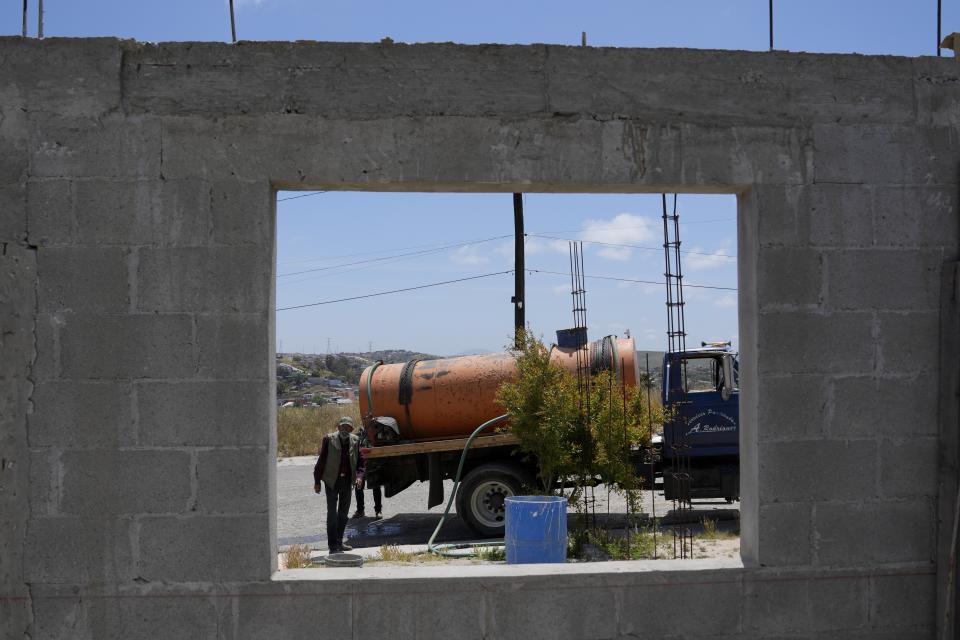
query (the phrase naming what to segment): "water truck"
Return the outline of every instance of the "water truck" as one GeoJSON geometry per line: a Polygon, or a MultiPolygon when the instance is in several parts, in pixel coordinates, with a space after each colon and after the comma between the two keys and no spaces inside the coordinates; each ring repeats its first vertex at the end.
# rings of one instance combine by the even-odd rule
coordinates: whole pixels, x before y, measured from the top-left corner
{"type": "MultiPolygon", "coordinates": [[[[443,480],[454,478],[467,438],[477,426],[503,413],[495,398],[501,384],[516,379],[515,359],[510,353],[489,354],[425,360],[416,359],[402,364],[376,364],[365,369],[360,378],[360,410],[370,447],[365,449],[369,481],[383,486],[386,498],[393,497],[417,481],[429,483],[428,508],[441,504],[444,498],[443,480]]],[[[456,498],[456,512],[474,531],[483,536],[503,536],[506,497],[520,494],[523,487],[535,486],[537,475],[536,460],[515,454],[519,441],[507,431],[477,437],[471,445],[456,498]]],[[[578,364],[578,350],[593,373],[610,370],[625,387],[635,387],[640,377],[633,338],[608,337],[579,346],[552,346],[550,359],[575,374],[578,364]]],[[[713,496],[711,491],[689,481],[690,473],[673,470],[677,449],[672,444],[685,438],[677,420],[665,428],[663,440],[656,445],[665,449],[655,452],[653,465],[639,462],[649,458],[638,454],[638,471],[648,475],[669,474],[671,494],[695,489],[701,496],[735,498],[739,496],[713,496]]],[[[672,401],[682,388],[685,357],[679,356],[667,364],[673,368],[663,377],[682,386],[663,397],[672,401]]],[[[716,415],[710,412],[696,418],[703,423],[704,434],[715,434],[713,423],[703,421],[716,415]]],[[[727,352],[710,355],[705,351],[694,354],[695,359],[730,357],[727,352]]],[[[685,412],[693,408],[698,391],[689,390],[687,402],[685,412]]],[[[736,426],[733,432],[721,431],[724,439],[739,437],[736,426]]],[[[705,466],[697,477],[706,482],[710,475],[705,466]]],[[[691,433],[689,440],[697,443],[701,433],[691,433]]],[[[735,392],[726,397],[736,404],[735,392]]],[[[697,463],[709,464],[706,456],[697,463]]]]}

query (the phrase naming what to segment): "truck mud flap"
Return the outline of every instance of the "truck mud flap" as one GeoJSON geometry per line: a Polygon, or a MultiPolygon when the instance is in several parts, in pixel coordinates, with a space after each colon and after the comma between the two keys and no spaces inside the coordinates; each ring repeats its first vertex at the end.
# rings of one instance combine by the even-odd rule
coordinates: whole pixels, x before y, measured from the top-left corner
{"type": "Polygon", "coordinates": [[[428,509],[443,503],[444,499],[443,477],[439,452],[427,454],[428,462],[429,487],[428,500],[428,509]]]}

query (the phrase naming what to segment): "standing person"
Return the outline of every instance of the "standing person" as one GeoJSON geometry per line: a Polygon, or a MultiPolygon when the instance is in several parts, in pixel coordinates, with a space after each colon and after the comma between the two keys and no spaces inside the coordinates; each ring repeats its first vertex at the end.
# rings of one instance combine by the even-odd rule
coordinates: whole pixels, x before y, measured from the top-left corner
{"type": "MultiPolygon", "coordinates": [[[[353,519],[365,517],[364,482],[361,482],[355,490],[357,508],[352,517],[353,519]]],[[[382,514],[382,495],[380,485],[370,485],[369,482],[365,482],[370,488],[373,494],[375,514],[378,519],[382,514]]],[[[366,434],[365,430],[361,430],[360,441],[360,445],[361,449],[370,447],[369,441],[366,434]]]]}
{"type": "Polygon", "coordinates": [[[318,460],[314,469],[314,492],[320,493],[322,480],[326,496],[328,548],[330,553],[353,550],[351,546],[344,544],[343,537],[348,517],[351,498],[351,487],[363,487],[364,469],[364,460],[359,445],[360,439],[351,433],[354,427],[352,418],[345,416],[338,421],[337,432],[329,434],[323,439],[318,460]]]}

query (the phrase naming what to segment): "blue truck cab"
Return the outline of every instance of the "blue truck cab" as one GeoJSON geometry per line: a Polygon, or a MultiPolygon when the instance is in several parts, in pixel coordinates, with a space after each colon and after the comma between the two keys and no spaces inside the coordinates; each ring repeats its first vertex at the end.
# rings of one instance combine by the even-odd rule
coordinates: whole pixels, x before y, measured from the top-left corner
{"type": "Polygon", "coordinates": [[[729,343],[704,343],[703,348],[666,353],[663,360],[661,400],[668,416],[664,423],[661,456],[664,493],[667,499],[722,498],[730,502],[739,499],[739,377],[737,354],[730,349],[729,343]]]}

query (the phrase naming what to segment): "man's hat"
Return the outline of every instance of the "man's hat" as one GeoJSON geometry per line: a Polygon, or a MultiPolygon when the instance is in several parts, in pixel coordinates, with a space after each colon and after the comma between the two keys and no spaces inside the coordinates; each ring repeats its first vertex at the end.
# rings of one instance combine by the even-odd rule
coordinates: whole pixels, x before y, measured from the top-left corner
{"type": "Polygon", "coordinates": [[[343,416],[338,420],[337,426],[343,425],[347,425],[354,428],[354,422],[352,418],[348,416],[343,416]]]}

